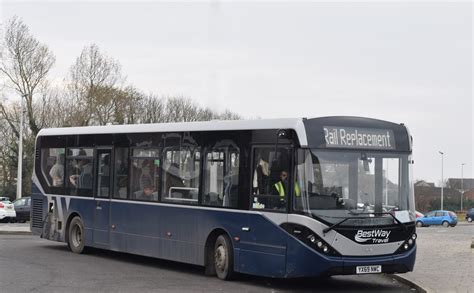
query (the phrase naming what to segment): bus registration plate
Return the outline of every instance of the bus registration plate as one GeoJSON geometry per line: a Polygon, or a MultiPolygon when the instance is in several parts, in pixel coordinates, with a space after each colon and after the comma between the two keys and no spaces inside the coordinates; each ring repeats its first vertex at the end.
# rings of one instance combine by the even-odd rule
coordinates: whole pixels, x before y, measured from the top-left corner
{"type": "Polygon", "coordinates": [[[357,266],[356,269],[356,273],[359,274],[370,274],[381,273],[382,271],[382,266],[380,265],[374,265],[370,266],[357,266]]]}

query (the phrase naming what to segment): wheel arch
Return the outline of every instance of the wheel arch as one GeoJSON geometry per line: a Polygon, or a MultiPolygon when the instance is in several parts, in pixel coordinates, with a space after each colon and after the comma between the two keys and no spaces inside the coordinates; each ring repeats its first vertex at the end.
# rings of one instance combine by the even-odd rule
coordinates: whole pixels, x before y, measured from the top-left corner
{"type": "Polygon", "coordinates": [[[74,211],[69,214],[66,222],[65,231],[65,238],[64,238],[66,243],[68,243],[69,239],[69,227],[71,222],[73,218],[77,216],[78,217],[82,220],[82,218],[78,212],[74,211]]]}
{"type": "Polygon", "coordinates": [[[226,235],[230,240],[232,247],[233,250],[234,248],[230,235],[225,229],[221,228],[214,228],[209,234],[207,237],[204,247],[204,260],[205,274],[208,275],[215,275],[215,269],[213,263],[213,253],[214,249],[213,247],[217,239],[220,235],[226,235]]]}

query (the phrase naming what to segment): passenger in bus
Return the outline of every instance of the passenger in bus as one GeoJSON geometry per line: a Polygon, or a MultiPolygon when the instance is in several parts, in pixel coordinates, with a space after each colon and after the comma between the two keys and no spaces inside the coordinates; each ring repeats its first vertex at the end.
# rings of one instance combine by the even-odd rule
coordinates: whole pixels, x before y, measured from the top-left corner
{"type": "Polygon", "coordinates": [[[147,159],[142,162],[141,171],[141,173],[139,179],[139,183],[140,189],[143,189],[146,183],[151,182],[152,180],[152,169],[150,160],[147,159]]]}
{"type": "Polygon", "coordinates": [[[91,189],[92,187],[92,168],[93,168],[91,160],[86,158],[83,158],[78,160],[76,165],[77,173],[79,174],[72,175],[68,178],[73,186],[77,188],[84,189],[91,189]]]}
{"type": "Polygon", "coordinates": [[[135,199],[139,200],[150,201],[158,201],[158,193],[154,191],[154,186],[150,183],[152,182],[148,182],[144,185],[143,189],[134,193],[135,199]]]}
{"type": "Polygon", "coordinates": [[[51,175],[52,181],[52,185],[55,187],[60,187],[63,185],[64,177],[64,154],[60,154],[62,155],[57,156],[55,164],[52,167],[49,172],[50,177],[51,175]]]}

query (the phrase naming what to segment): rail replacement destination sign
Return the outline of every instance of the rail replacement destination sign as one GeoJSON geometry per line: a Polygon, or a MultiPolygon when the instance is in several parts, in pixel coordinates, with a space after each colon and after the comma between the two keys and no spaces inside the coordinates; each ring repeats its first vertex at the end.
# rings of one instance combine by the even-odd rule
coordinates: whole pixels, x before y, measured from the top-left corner
{"type": "Polygon", "coordinates": [[[326,147],[339,148],[373,149],[386,150],[391,150],[395,149],[395,138],[392,130],[388,129],[375,129],[361,128],[345,127],[323,126],[326,145],[326,147]]]}

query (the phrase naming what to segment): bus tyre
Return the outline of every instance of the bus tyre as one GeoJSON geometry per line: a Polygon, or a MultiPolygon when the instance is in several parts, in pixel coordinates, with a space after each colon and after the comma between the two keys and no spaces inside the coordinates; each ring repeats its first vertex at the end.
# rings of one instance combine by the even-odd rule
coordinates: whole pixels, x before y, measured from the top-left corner
{"type": "Polygon", "coordinates": [[[84,252],[85,243],[84,234],[84,227],[82,221],[80,217],[76,216],[71,220],[68,231],[68,246],[69,248],[72,252],[80,254],[84,252]]]}
{"type": "Polygon", "coordinates": [[[447,221],[443,221],[442,225],[445,227],[449,227],[449,223],[447,221]]]}
{"type": "Polygon", "coordinates": [[[225,235],[221,235],[217,237],[214,248],[214,264],[216,273],[218,278],[224,280],[229,280],[233,277],[234,273],[233,268],[233,251],[232,244],[229,238],[225,235]]]}

